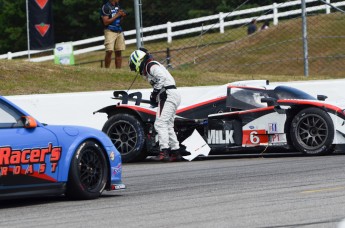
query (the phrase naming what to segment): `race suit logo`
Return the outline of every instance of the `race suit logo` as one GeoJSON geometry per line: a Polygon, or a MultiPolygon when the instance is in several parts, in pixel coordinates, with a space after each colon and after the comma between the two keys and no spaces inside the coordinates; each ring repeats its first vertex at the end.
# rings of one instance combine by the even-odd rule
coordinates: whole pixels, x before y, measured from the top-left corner
{"type": "Polygon", "coordinates": [[[209,130],[208,133],[208,144],[233,144],[235,143],[233,137],[234,130],[226,130],[225,131],[221,130],[209,130]]]}
{"type": "Polygon", "coordinates": [[[7,176],[10,170],[9,166],[13,166],[13,170],[12,168],[13,175],[21,174],[24,170],[25,175],[32,174],[36,171],[40,174],[45,173],[47,166],[48,161],[51,165],[51,173],[56,173],[57,165],[61,157],[62,149],[61,147],[53,147],[51,143],[45,148],[38,148],[19,150],[14,150],[10,147],[0,147],[0,176],[7,176]],[[34,164],[39,164],[38,170],[34,170],[34,164]],[[23,168],[24,164],[27,167],[23,168]]]}

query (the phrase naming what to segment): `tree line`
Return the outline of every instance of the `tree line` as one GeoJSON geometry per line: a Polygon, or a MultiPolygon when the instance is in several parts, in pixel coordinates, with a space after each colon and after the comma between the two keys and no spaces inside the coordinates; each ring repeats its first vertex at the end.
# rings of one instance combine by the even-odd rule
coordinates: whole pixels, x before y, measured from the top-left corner
{"type": "MultiPolygon", "coordinates": [[[[229,12],[237,8],[242,5],[240,9],[244,9],[271,4],[274,2],[285,2],[289,0],[276,1],[266,0],[255,1],[255,0],[246,1],[240,0],[192,0],[188,1],[182,0],[169,1],[165,0],[142,0],[142,19],[144,27],[165,23],[168,21],[177,21],[215,14],[221,12],[229,12]]],[[[61,0],[57,1],[53,1],[53,25],[56,43],[70,41],[74,41],[99,36],[103,34],[103,26],[100,21],[100,11],[101,5],[106,1],[102,0],[61,0]]],[[[25,50],[27,50],[26,0],[0,0],[0,10],[1,8],[0,20],[0,54],[25,50]]],[[[130,30],[135,28],[134,10],[134,0],[121,0],[121,6],[128,12],[128,17],[123,22],[123,26],[125,30],[130,30]]]]}

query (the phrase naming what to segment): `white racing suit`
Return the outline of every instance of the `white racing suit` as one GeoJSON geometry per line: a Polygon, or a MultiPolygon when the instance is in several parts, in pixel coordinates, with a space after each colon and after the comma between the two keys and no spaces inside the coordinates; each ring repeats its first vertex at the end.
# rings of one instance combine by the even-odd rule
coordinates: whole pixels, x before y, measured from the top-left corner
{"type": "Polygon", "coordinates": [[[154,127],[158,134],[159,144],[161,150],[170,148],[172,150],[179,150],[179,143],[176,135],[174,129],[174,120],[177,109],[181,102],[181,98],[176,88],[176,84],[174,79],[167,69],[162,65],[158,62],[152,61],[145,65],[146,75],[147,79],[154,89],[154,91],[159,91],[157,96],[158,106],[154,127]]]}

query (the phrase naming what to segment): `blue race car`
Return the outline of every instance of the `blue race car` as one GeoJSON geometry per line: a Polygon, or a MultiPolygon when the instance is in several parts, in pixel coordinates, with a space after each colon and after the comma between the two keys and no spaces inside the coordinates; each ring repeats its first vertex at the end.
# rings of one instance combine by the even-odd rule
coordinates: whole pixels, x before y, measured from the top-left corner
{"type": "Polygon", "coordinates": [[[5,98],[0,96],[0,199],[6,199],[27,196],[58,195],[65,195],[72,199],[94,199],[99,197],[103,190],[117,190],[124,189],[125,185],[121,182],[122,168],[121,156],[107,135],[100,131],[95,129],[85,127],[73,126],[48,126],[37,121],[20,108],[5,98]]]}

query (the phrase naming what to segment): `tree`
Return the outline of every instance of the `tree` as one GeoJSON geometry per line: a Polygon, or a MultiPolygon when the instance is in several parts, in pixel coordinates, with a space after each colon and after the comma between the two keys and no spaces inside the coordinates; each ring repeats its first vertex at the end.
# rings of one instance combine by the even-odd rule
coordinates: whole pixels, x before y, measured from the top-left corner
{"type": "Polygon", "coordinates": [[[18,0],[14,1],[10,0],[1,0],[0,3],[1,7],[0,7],[2,11],[0,15],[0,31],[2,31],[0,34],[0,53],[6,53],[10,51],[15,52],[13,51],[26,50],[27,46],[26,17],[26,7],[25,0],[18,0]]]}
{"type": "Polygon", "coordinates": [[[101,0],[96,1],[84,0],[65,0],[61,1],[54,1],[53,8],[54,21],[55,33],[55,38],[56,42],[70,41],[74,41],[82,39],[89,38],[93,36],[101,35],[102,27],[99,18],[99,10],[102,4],[101,0]]]}
{"type": "MultiPolygon", "coordinates": [[[[168,21],[177,21],[215,14],[222,12],[230,12],[236,9],[241,5],[247,3],[238,10],[253,7],[272,4],[273,2],[282,3],[290,0],[263,0],[257,1],[251,0],[247,2],[240,0],[192,0],[188,1],[182,0],[169,1],[165,0],[142,0],[142,16],[144,27],[165,23],[168,21]]],[[[53,9],[55,42],[59,42],[74,41],[99,36],[103,34],[103,27],[100,21],[100,10],[101,6],[106,0],[61,0],[59,1],[53,1],[53,9]]],[[[26,0],[0,0],[0,7],[2,11],[0,15],[0,53],[20,51],[27,49],[26,15],[26,0]]],[[[123,1],[120,2],[122,7],[130,14],[123,23],[124,30],[130,30],[135,28],[134,11],[134,6],[133,1],[123,1]]]]}

